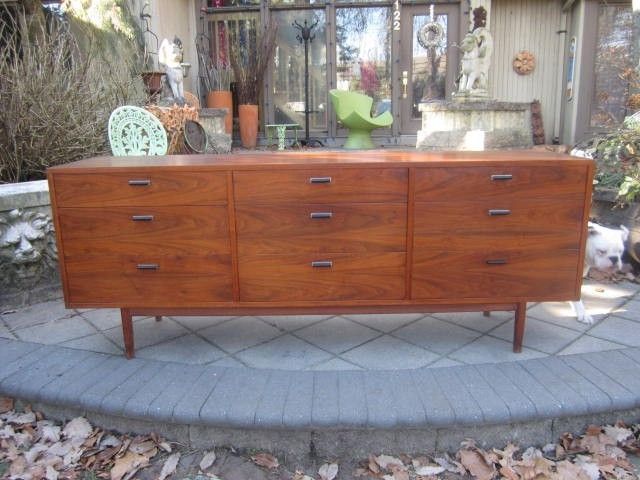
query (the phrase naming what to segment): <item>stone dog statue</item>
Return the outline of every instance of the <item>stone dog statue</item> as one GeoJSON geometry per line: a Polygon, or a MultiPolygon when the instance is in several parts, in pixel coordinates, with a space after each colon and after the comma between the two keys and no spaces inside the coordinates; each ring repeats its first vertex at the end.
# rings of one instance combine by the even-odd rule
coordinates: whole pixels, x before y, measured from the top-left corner
{"type": "Polygon", "coordinates": [[[460,48],[463,54],[461,61],[461,73],[459,79],[458,92],[474,95],[486,95],[488,86],[488,72],[490,64],[490,58],[493,47],[493,41],[490,33],[485,27],[479,27],[466,35],[461,43],[460,48]]]}
{"type": "Polygon", "coordinates": [[[164,66],[168,82],[171,89],[174,102],[181,106],[185,103],[184,97],[183,74],[181,63],[183,56],[182,42],[178,37],[174,37],[174,41],[170,43],[168,39],[163,39],[158,52],[158,60],[160,64],[164,66]]]}

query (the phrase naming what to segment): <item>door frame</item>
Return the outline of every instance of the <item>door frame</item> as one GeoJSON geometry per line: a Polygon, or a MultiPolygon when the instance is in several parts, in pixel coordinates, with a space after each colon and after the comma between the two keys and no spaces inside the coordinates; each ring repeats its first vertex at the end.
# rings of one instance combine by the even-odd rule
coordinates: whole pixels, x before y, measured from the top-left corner
{"type": "MultiPolygon", "coordinates": [[[[415,136],[421,127],[421,118],[415,119],[412,116],[411,98],[412,84],[411,80],[412,76],[413,22],[413,16],[429,14],[429,4],[404,4],[399,1],[400,13],[400,31],[394,31],[395,36],[393,56],[394,60],[393,83],[392,88],[395,93],[393,105],[394,125],[393,134],[398,137],[415,136]],[[403,98],[404,87],[402,81],[404,71],[408,72],[407,98],[403,98]]],[[[463,11],[463,3],[434,3],[435,15],[446,13],[449,17],[447,24],[447,40],[448,44],[447,57],[447,70],[445,84],[446,100],[451,100],[451,96],[455,89],[454,84],[458,74],[459,64],[459,50],[457,46],[461,40],[466,23],[462,19],[467,18],[468,12],[463,11]]]]}

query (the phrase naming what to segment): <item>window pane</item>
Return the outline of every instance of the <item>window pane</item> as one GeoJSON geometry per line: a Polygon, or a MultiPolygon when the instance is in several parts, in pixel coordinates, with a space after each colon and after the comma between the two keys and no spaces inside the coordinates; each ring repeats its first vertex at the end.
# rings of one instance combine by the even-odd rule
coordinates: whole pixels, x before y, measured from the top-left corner
{"type": "Polygon", "coordinates": [[[273,11],[272,14],[279,26],[275,60],[274,76],[273,80],[274,118],[276,123],[299,123],[304,129],[305,121],[305,65],[304,44],[300,43],[297,37],[300,31],[291,24],[295,21],[304,26],[305,19],[310,26],[317,22],[311,34],[316,36],[309,44],[309,108],[311,112],[309,116],[309,125],[312,130],[326,130],[327,67],[326,62],[325,13],[321,10],[299,10],[297,11],[273,11]]]}
{"type": "MultiPolygon", "coordinates": [[[[447,64],[447,14],[435,15],[435,20],[442,28],[442,39],[436,46],[434,41],[426,44],[426,48],[419,43],[418,35],[423,27],[431,22],[431,16],[426,14],[413,16],[412,84],[413,88],[412,95],[412,114],[414,118],[421,118],[421,113],[418,108],[420,103],[429,101],[445,99],[445,87],[447,64]]],[[[432,40],[427,35],[427,41],[432,40]]]]}
{"type": "Polygon", "coordinates": [[[308,5],[312,4],[317,5],[323,5],[325,2],[325,0],[271,0],[271,5],[308,5]]]}
{"type": "Polygon", "coordinates": [[[228,7],[248,5],[259,5],[261,0],[207,0],[207,7],[228,7]]]}
{"type": "Polygon", "coordinates": [[[638,78],[633,73],[634,66],[632,57],[633,45],[633,19],[630,5],[607,5],[601,4],[599,8],[598,31],[595,65],[595,81],[594,96],[592,103],[590,123],[591,127],[615,127],[623,121],[625,116],[633,112],[629,105],[629,90],[638,78]]]}
{"type": "Polygon", "coordinates": [[[358,91],[374,98],[373,113],[376,115],[391,109],[391,47],[390,8],[384,7],[372,7],[368,8],[340,8],[336,10],[337,88],[341,90],[358,91]]]}

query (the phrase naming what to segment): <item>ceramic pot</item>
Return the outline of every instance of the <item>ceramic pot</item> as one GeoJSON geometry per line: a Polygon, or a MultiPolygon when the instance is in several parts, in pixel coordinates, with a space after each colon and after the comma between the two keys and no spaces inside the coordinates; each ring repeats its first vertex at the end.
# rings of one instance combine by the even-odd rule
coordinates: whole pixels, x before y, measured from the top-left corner
{"type": "Polygon", "coordinates": [[[208,108],[227,108],[227,113],[225,117],[225,130],[227,134],[232,134],[233,124],[233,108],[232,91],[223,91],[209,91],[207,95],[206,102],[208,108]]]}
{"type": "Polygon", "coordinates": [[[258,105],[239,105],[238,109],[241,143],[243,147],[251,149],[255,148],[257,143],[258,123],[259,125],[258,116],[258,105]]]}

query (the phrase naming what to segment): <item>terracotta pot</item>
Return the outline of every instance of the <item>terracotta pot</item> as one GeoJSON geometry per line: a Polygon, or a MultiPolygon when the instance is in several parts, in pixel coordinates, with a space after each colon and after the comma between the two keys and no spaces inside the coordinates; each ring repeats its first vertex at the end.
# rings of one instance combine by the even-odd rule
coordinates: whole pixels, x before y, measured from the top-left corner
{"type": "Polygon", "coordinates": [[[255,148],[257,143],[258,123],[259,125],[258,116],[258,105],[239,105],[238,110],[241,143],[244,148],[255,148]]]}
{"type": "Polygon", "coordinates": [[[164,72],[154,71],[150,71],[148,72],[143,72],[141,75],[147,91],[148,95],[152,96],[157,94],[161,92],[162,88],[162,78],[165,74],[164,72]]]}
{"type": "Polygon", "coordinates": [[[231,134],[233,127],[233,108],[232,91],[209,91],[206,100],[206,104],[208,108],[227,108],[227,113],[225,117],[225,130],[227,134],[231,134]]]}

